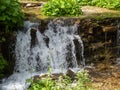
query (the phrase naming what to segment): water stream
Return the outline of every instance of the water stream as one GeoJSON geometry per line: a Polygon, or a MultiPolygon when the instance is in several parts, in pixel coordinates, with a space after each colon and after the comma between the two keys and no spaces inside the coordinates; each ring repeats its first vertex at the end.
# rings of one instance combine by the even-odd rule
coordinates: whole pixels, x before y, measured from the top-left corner
{"type": "Polygon", "coordinates": [[[39,24],[38,23],[34,23],[27,21],[26,21],[24,25],[24,30],[20,31],[17,32],[16,42],[15,49],[15,53],[16,59],[15,66],[13,74],[8,78],[4,80],[3,81],[2,88],[0,89],[5,90],[26,90],[26,88],[30,85],[25,83],[26,79],[27,79],[35,75],[41,74],[43,73],[47,73],[49,68],[51,68],[53,73],[66,72],[68,68],[78,68],[78,66],[83,66],[85,65],[84,57],[83,54],[84,50],[83,43],[80,36],[77,33],[77,26],[76,24],[72,25],[64,25],[65,22],[63,21],[56,22],[52,21],[50,21],[47,27],[48,27],[42,34],[38,28],[39,24]],[[75,43],[76,41],[77,45],[75,43]]]}

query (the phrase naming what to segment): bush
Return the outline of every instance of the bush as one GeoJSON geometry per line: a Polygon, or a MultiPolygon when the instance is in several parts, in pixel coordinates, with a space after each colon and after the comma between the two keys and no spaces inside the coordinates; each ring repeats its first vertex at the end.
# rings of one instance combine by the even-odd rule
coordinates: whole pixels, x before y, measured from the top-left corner
{"type": "Polygon", "coordinates": [[[24,18],[23,12],[22,14],[20,3],[19,4],[18,0],[0,0],[0,26],[2,26],[3,27],[4,25],[4,29],[6,29],[11,30],[9,29],[13,30],[16,26],[16,28],[21,25],[22,25],[23,21],[23,16],[24,18]]]}
{"type": "Polygon", "coordinates": [[[82,11],[79,4],[78,4],[76,0],[51,0],[49,1],[43,6],[42,11],[43,14],[49,16],[78,16],[82,14],[82,11]]]}
{"type": "Polygon", "coordinates": [[[19,26],[21,26],[23,24],[23,20],[24,16],[21,10],[21,6],[19,2],[17,1],[19,0],[0,0],[0,34],[1,38],[0,36],[0,42],[2,42],[6,40],[6,37],[4,37],[8,35],[6,34],[8,34],[14,30],[17,30],[19,26]]]}

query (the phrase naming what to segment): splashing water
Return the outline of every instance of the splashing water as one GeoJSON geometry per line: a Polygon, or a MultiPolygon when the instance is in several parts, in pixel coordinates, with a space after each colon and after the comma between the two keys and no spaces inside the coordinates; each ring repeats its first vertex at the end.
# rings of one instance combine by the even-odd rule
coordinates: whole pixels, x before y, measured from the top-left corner
{"type": "Polygon", "coordinates": [[[16,58],[16,60],[14,72],[10,77],[3,82],[2,86],[2,90],[26,90],[26,88],[30,85],[26,85],[25,80],[35,75],[37,75],[41,73],[45,73],[48,72],[48,69],[51,68],[53,73],[65,72],[68,68],[78,68],[78,63],[80,63],[82,65],[86,64],[85,63],[83,56],[83,43],[80,36],[76,34],[77,30],[77,26],[76,24],[68,26],[66,24],[65,26],[63,21],[59,22],[60,23],[51,21],[50,22],[48,25],[48,29],[46,29],[42,34],[38,28],[38,23],[32,23],[28,21],[26,21],[25,24],[25,31],[20,31],[17,33],[15,50],[16,58]],[[76,46],[74,40],[77,41],[77,42],[79,46],[76,46]],[[77,60],[78,58],[79,56],[79,60],[77,60]]]}

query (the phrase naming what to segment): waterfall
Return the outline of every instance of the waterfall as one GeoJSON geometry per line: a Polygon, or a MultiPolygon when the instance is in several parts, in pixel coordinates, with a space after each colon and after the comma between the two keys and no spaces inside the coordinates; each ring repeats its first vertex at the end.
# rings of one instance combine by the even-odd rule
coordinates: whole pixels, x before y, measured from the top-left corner
{"type": "Polygon", "coordinates": [[[2,90],[26,90],[26,89],[28,85],[25,84],[25,80],[35,75],[43,73],[47,73],[49,68],[51,68],[53,73],[66,72],[67,69],[70,68],[78,68],[78,66],[82,66],[85,65],[84,57],[83,54],[84,50],[83,43],[80,36],[77,33],[77,26],[76,24],[72,25],[65,25],[65,22],[59,20],[59,22],[50,21],[45,31],[41,33],[40,29],[39,28],[38,29],[39,25],[38,23],[32,23],[28,21],[26,21],[24,27],[24,31],[18,31],[17,33],[15,51],[16,60],[15,64],[14,73],[9,78],[4,81],[2,86],[2,90]]]}

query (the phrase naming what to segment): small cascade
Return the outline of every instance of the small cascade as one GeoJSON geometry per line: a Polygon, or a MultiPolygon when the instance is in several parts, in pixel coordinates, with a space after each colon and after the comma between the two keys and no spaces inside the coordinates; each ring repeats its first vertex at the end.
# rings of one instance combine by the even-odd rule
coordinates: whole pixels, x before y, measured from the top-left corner
{"type": "Polygon", "coordinates": [[[2,86],[2,90],[26,90],[26,89],[28,85],[25,84],[25,80],[35,75],[43,73],[47,73],[49,68],[51,68],[53,73],[57,73],[64,72],[69,68],[78,68],[78,66],[84,66],[85,64],[83,53],[84,52],[84,48],[83,43],[80,36],[77,33],[77,26],[76,24],[72,25],[65,25],[64,21],[60,21],[59,19],[59,22],[50,21],[49,25],[48,23],[48,28],[43,32],[41,33],[39,29],[38,30],[39,24],[37,23],[32,23],[28,21],[25,22],[25,26],[24,31],[20,31],[17,33],[15,50],[16,58],[15,66],[13,76],[12,74],[9,78],[4,81],[2,86]]]}

